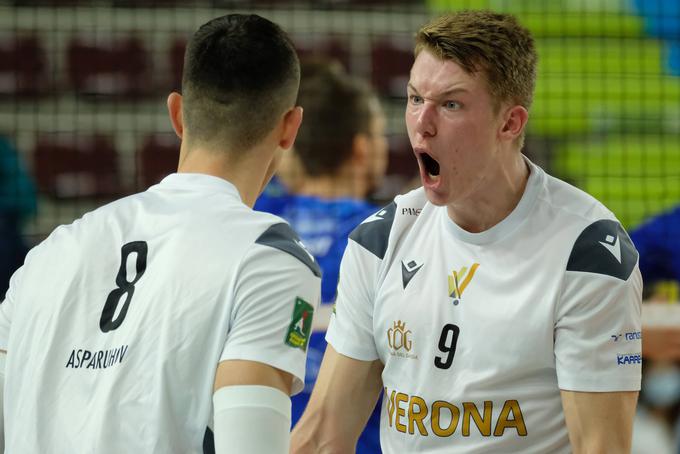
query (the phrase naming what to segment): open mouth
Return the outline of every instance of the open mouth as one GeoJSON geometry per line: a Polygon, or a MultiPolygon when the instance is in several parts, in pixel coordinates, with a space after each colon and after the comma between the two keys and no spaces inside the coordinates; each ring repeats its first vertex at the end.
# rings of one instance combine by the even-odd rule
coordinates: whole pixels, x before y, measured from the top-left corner
{"type": "Polygon", "coordinates": [[[440,171],[440,167],[438,162],[427,153],[421,153],[420,155],[424,166],[426,171],[430,176],[434,177],[439,175],[440,171]]]}

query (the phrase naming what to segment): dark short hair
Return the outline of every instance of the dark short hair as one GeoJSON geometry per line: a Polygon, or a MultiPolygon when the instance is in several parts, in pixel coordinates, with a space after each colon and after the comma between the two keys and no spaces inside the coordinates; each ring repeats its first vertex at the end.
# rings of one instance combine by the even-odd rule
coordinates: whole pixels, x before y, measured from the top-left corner
{"type": "Polygon", "coordinates": [[[530,108],[535,87],[537,58],[534,41],[529,31],[518,23],[514,16],[486,11],[462,11],[444,15],[433,20],[421,28],[416,36],[415,55],[426,49],[442,60],[453,60],[469,74],[480,72],[485,76],[492,97],[498,106],[504,102],[512,102],[530,108]]]}
{"type": "Polygon", "coordinates": [[[295,144],[295,150],[306,173],[311,176],[333,175],[338,172],[343,164],[350,158],[355,137],[359,134],[369,134],[371,121],[377,113],[378,100],[372,89],[362,81],[348,75],[339,67],[331,61],[325,63],[316,60],[303,64],[298,103],[304,110],[304,120],[298,132],[295,144]]]}
{"type": "Polygon", "coordinates": [[[184,124],[192,142],[236,149],[247,149],[252,147],[274,128],[280,116],[295,103],[300,77],[299,61],[291,40],[279,26],[268,20],[256,15],[229,14],[212,20],[201,26],[192,37],[186,49],[182,82],[184,124]]]}

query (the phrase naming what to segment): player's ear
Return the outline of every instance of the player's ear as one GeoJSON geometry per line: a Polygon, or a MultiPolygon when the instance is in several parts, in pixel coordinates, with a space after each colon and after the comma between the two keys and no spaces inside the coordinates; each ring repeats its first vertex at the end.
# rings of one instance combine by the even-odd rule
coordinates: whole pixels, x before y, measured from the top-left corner
{"type": "Polygon", "coordinates": [[[528,120],[528,111],[523,106],[515,105],[507,110],[504,115],[504,120],[500,133],[501,138],[512,141],[521,135],[528,120]]]}
{"type": "Polygon", "coordinates": [[[368,135],[361,133],[355,135],[352,144],[351,162],[358,166],[362,166],[367,165],[369,158],[369,140],[368,135]]]}
{"type": "Polygon", "coordinates": [[[168,111],[171,123],[173,128],[180,140],[183,138],[183,132],[184,126],[183,126],[182,103],[182,95],[176,92],[172,92],[168,97],[167,102],[168,111]]]}
{"type": "Polygon", "coordinates": [[[303,118],[303,109],[299,106],[295,106],[284,114],[282,121],[282,134],[279,143],[279,147],[285,150],[290,149],[293,145],[303,118]]]}

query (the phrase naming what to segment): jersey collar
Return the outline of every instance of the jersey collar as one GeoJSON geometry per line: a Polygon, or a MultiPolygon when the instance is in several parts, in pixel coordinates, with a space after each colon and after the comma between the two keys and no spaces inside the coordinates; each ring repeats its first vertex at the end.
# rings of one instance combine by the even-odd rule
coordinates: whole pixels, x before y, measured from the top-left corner
{"type": "Polygon", "coordinates": [[[192,189],[208,193],[222,192],[232,195],[242,202],[240,194],[237,188],[230,182],[222,178],[210,175],[198,173],[172,173],[164,178],[159,184],[161,188],[192,189]]]}
{"type": "Polygon", "coordinates": [[[522,197],[517,205],[511,213],[499,223],[487,230],[477,233],[472,233],[465,230],[460,227],[454,222],[450,218],[445,207],[439,210],[448,229],[455,237],[464,242],[472,244],[481,245],[493,243],[503,238],[512,232],[526,220],[536,201],[544,183],[545,175],[544,171],[524,156],[530,171],[529,177],[522,197]]]}

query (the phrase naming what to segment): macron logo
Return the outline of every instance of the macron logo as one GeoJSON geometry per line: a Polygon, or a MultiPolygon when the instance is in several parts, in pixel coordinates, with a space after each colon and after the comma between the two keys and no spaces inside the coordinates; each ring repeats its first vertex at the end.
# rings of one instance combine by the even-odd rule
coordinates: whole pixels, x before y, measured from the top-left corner
{"type": "Polygon", "coordinates": [[[410,281],[424,264],[419,264],[412,260],[406,265],[402,260],[402,276],[403,288],[405,289],[410,281]]]}
{"type": "Polygon", "coordinates": [[[621,262],[621,248],[618,236],[616,237],[608,234],[604,241],[598,242],[609,251],[620,264],[621,262]]]}

